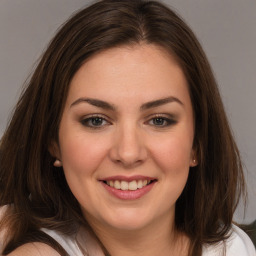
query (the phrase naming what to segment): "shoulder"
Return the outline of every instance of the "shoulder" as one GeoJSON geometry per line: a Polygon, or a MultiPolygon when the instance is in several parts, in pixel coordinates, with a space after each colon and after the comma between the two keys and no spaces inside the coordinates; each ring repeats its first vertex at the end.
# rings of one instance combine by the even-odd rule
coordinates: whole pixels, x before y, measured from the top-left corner
{"type": "Polygon", "coordinates": [[[226,250],[226,256],[256,256],[256,253],[255,248],[252,242],[246,233],[243,231],[238,227],[234,225],[233,224],[230,232],[231,232],[229,239],[223,243],[223,242],[216,245],[207,245],[203,246],[203,256],[217,256],[222,255],[223,250],[226,250]]]}
{"type": "MultiPolygon", "coordinates": [[[[0,255],[3,255],[1,254],[2,252],[2,247],[3,249],[6,233],[6,228],[1,225],[0,228],[0,255]]],[[[0,223],[2,224],[4,223],[1,223],[3,217],[7,209],[8,209],[7,206],[1,206],[0,209],[0,223]]]]}
{"type": "Polygon", "coordinates": [[[233,225],[232,228],[232,234],[230,238],[227,242],[227,255],[237,255],[252,256],[256,256],[256,253],[255,248],[251,240],[247,234],[241,229],[235,225],[233,225]]]}
{"type": "MultiPolygon", "coordinates": [[[[43,243],[37,242],[33,242],[22,245],[6,256],[61,256],[58,252],[48,245],[43,243]]],[[[2,252],[4,244],[6,234],[6,230],[0,229],[0,255],[2,255],[2,252]]],[[[9,208],[10,207],[6,205],[0,207],[0,220],[1,222],[2,218],[6,212],[9,208]]]]}
{"type": "Polygon", "coordinates": [[[58,244],[62,246],[62,248],[66,251],[67,255],[71,255],[82,256],[83,254],[80,249],[76,241],[76,234],[72,235],[66,235],[55,230],[51,230],[44,228],[42,228],[41,231],[42,231],[54,239],[58,244]]]}
{"type": "Polygon", "coordinates": [[[35,242],[37,243],[31,243],[25,244],[19,247],[15,250],[6,256],[60,256],[60,254],[51,247],[43,243],[39,243],[35,242]]]}

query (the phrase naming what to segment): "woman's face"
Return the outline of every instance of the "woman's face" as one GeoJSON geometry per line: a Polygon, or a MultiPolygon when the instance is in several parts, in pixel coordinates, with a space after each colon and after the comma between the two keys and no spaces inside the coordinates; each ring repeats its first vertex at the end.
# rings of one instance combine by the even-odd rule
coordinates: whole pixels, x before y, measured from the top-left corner
{"type": "Polygon", "coordinates": [[[175,59],[162,49],[153,45],[138,45],[115,48],[102,52],[93,57],[82,66],[72,79],[59,130],[59,146],[56,155],[61,160],[68,185],[80,204],[83,212],[88,222],[98,226],[115,228],[123,230],[134,230],[143,228],[160,220],[168,222],[174,218],[175,204],[185,185],[188,177],[189,167],[195,165],[193,161],[194,156],[192,147],[194,135],[193,111],[186,80],[182,71],[175,59]]]}

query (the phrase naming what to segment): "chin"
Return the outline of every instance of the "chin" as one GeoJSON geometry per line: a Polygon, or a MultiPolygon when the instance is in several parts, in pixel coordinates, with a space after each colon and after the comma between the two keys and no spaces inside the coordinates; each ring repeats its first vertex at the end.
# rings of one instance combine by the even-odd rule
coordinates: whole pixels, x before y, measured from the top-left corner
{"type": "Polygon", "coordinates": [[[111,212],[112,213],[108,216],[105,215],[104,218],[105,223],[115,229],[125,231],[133,231],[142,229],[148,225],[149,225],[149,223],[153,222],[153,216],[149,216],[146,214],[140,211],[127,208],[129,209],[124,209],[120,210],[115,213],[111,212]]]}

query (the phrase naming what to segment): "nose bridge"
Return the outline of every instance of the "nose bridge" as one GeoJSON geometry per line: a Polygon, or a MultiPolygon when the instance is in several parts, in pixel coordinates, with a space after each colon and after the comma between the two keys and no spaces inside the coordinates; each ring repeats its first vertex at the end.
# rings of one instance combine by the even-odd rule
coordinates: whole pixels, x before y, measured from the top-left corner
{"type": "Polygon", "coordinates": [[[132,166],[132,165],[140,163],[144,161],[147,155],[145,144],[145,143],[142,136],[140,127],[134,122],[132,122],[126,121],[128,122],[124,122],[117,127],[115,135],[115,144],[114,142],[111,152],[112,150],[112,158],[113,160],[121,163],[126,166],[132,166]]]}

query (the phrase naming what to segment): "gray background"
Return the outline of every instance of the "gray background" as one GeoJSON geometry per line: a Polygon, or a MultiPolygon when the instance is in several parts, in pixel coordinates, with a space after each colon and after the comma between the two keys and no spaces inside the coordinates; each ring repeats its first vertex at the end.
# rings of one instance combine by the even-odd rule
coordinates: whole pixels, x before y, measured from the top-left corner
{"type": "MultiPolygon", "coordinates": [[[[171,6],[187,21],[198,37],[208,56],[219,84],[224,103],[246,167],[246,175],[248,186],[249,197],[247,209],[244,220],[242,206],[240,205],[236,213],[236,221],[249,222],[256,219],[256,137],[256,103],[255,99],[256,93],[256,4],[256,0],[164,0],[167,4],[171,6]]],[[[58,27],[75,11],[91,2],[83,0],[0,0],[0,137],[2,136],[12,109],[21,91],[21,87],[27,77],[32,71],[35,63],[58,27]]]]}

